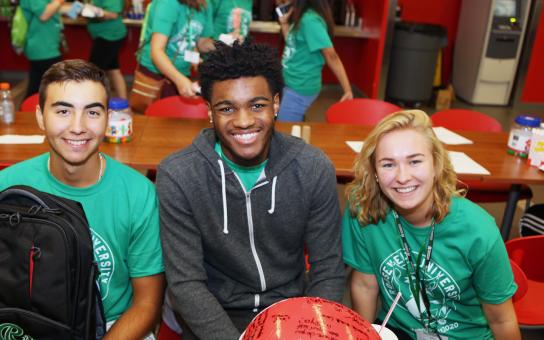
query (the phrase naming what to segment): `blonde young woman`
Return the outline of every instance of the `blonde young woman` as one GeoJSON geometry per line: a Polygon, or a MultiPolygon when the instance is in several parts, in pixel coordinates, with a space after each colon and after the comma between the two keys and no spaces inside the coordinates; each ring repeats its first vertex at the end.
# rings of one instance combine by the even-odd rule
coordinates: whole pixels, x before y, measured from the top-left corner
{"type": "Polygon", "coordinates": [[[366,319],[371,321],[383,319],[393,300],[400,291],[400,300],[388,324],[401,338],[434,339],[462,338],[481,339],[521,339],[511,300],[516,288],[504,245],[493,218],[480,207],[462,197],[456,189],[457,178],[446,152],[432,130],[430,118],[422,111],[412,110],[393,113],[380,122],[368,136],[355,164],[355,179],[347,189],[349,201],[343,220],[343,238],[344,260],[353,270],[350,284],[353,308],[366,319]]]}

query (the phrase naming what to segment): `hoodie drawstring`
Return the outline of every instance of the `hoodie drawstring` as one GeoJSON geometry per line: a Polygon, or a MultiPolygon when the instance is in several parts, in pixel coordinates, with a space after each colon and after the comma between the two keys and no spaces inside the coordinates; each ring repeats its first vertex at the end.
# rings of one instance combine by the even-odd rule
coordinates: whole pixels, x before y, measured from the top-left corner
{"type": "Polygon", "coordinates": [[[271,207],[268,211],[269,214],[273,214],[275,210],[275,194],[276,188],[277,176],[274,176],[273,179],[272,186],[271,203],[271,207]]]}
{"type": "Polygon", "coordinates": [[[224,234],[228,234],[228,225],[227,210],[226,189],[226,185],[225,172],[223,163],[221,159],[219,159],[218,162],[220,167],[221,173],[222,192],[223,214],[223,232],[224,234]]]}

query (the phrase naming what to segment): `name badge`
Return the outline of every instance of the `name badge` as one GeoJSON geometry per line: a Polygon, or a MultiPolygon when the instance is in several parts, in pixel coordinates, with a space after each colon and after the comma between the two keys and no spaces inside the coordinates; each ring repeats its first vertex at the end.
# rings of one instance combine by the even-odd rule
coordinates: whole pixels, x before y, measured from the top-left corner
{"type": "Polygon", "coordinates": [[[420,330],[422,329],[418,330],[415,330],[417,338],[417,340],[448,340],[448,337],[441,334],[439,338],[438,335],[434,333],[428,333],[424,330],[420,330]]]}
{"type": "Polygon", "coordinates": [[[194,64],[199,64],[200,60],[200,54],[197,52],[196,51],[186,50],[184,54],[184,60],[187,62],[194,64]]]}

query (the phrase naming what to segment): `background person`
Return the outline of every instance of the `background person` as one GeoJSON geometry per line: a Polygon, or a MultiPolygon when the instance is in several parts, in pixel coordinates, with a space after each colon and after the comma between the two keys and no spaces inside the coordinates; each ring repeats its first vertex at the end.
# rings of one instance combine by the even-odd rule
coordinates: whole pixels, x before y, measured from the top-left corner
{"type": "Polygon", "coordinates": [[[205,0],[162,0],[160,1],[152,1],[150,5],[148,22],[144,36],[144,43],[139,61],[140,70],[145,74],[156,79],[166,78],[169,82],[162,89],[160,98],[177,95],[190,97],[195,96],[195,89],[190,78],[191,64],[198,64],[200,57],[197,51],[204,53],[211,51],[214,47],[212,37],[214,31],[212,14],[207,5],[205,0]]]}
{"type": "Polygon", "coordinates": [[[106,71],[116,96],[125,99],[127,98],[127,89],[125,81],[120,69],[119,60],[119,51],[125,39],[127,32],[125,25],[122,21],[122,14],[124,7],[124,0],[93,0],[92,4],[99,9],[97,12],[97,18],[89,19],[87,27],[93,41],[91,52],[89,60],[102,69],[106,71]]]}
{"type": "Polygon", "coordinates": [[[285,46],[282,57],[283,73],[286,85],[283,90],[279,115],[279,121],[303,121],[306,110],[312,104],[319,94],[322,83],[321,79],[323,66],[325,62],[333,72],[341,85],[343,92],[340,102],[353,98],[351,86],[343,65],[333,46],[331,38],[333,33],[334,23],[330,7],[329,0],[296,0],[294,1],[277,1],[277,3],[290,3],[291,7],[287,14],[279,18],[282,34],[285,40],[285,46]]]}
{"type": "Polygon", "coordinates": [[[444,338],[485,339],[521,339],[511,298],[516,288],[505,247],[493,218],[479,206],[460,196],[456,189],[456,175],[445,150],[433,131],[429,117],[423,111],[413,110],[393,113],[380,122],[368,136],[355,164],[355,179],[347,189],[349,203],[343,219],[343,238],[344,260],[353,270],[350,284],[353,308],[367,320],[383,319],[397,293],[401,292],[401,298],[388,324],[401,338],[434,339],[444,338]],[[382,307],[377,311],[378,296],[382,307]]]}
{"type": "Polygon", "coordinates": [[[28,28],[24,50],[24,53],[30,63],[29,78],[25,98],[30,96],[38,92],[41,79],[46,70],[61,59],[60,44],[61,46],[61,32],[62,26],[59,11],[65,0],[21,0],[19,4],[28,23],[28,28]]]}

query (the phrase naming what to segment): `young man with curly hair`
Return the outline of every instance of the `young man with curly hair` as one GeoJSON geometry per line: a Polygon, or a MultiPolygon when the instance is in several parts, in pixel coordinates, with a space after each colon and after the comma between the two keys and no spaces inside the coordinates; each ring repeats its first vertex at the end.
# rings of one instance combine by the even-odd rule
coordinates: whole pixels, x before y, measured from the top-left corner
{"type": "Polygon", "coordinates": [[[340,217],[336,187],[335,169],[322,152],[297,138],[285,135],[274,130],[283,82],[278,52],[264,45],[235,42],[232,48],[220,43],[200,67],[202,94],[209,107],[211,128],[203,130],[188,148],[171,155],[159,165],[157,179],[161,224],[161,235],[169,293],[174,310],[181,314],[184,339],[237,339],[254,316],[268,306],[285,298],[308,295],[339,301],[343,294],[345,276],[341,256],[340,217]],[[304,254],[305,246],[309,253],[310,272],[305,273],[304,254]]]}

